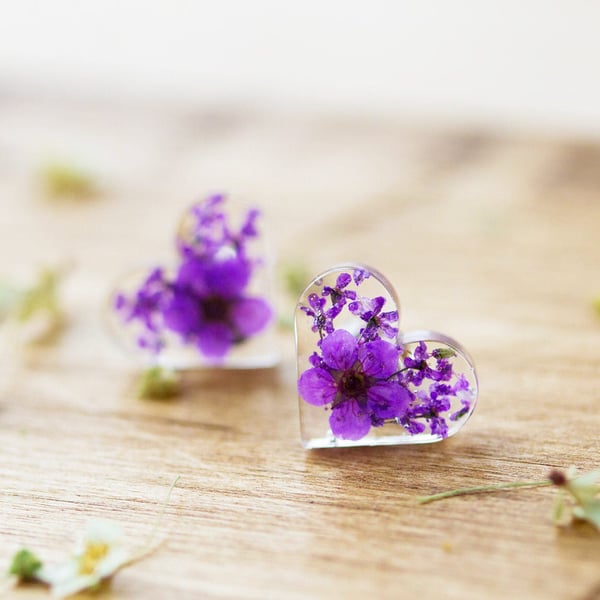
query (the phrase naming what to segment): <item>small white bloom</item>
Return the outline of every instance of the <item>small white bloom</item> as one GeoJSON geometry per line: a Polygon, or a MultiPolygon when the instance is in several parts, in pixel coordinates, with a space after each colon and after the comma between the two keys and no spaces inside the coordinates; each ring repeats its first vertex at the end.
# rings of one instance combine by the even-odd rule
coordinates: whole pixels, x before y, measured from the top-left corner
{"type": "Polygon", "coordinates": [[[95,520],[88,523],[85,534],[79,543],[73,556],[65,562],[54,567],[48,568],[43,567],[39,575],[39,579],[50,585],[52,593],[55,597],[63,598],[84,590],[92,588],[111,577],[132,559],[131,553],[122,545],[123,536],[121,527],[114,522],[103,520],[95,520]]]}

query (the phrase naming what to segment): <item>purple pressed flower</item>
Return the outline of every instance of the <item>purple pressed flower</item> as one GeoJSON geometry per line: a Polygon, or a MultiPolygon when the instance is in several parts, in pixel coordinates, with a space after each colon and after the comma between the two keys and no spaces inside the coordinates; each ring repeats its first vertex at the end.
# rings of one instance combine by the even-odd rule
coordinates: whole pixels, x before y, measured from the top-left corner
{"type": "Polygon", "coordinates": [[[450,358],[456,356],[456,352],[449,349],[436,349],[429,353],[425,342],[420,342],[414,350],[412,356],[406,356],[403,360],[405,367],[394,374],[394,378],[413,392],[413,398],[406,412],[398,422],[412,435],[424,432],[428,424],[431,434],[445,438],[448,434],[448,421],[458,421],[470,411],[473,399],[473,393],[467,377],[463,373],[455,374],[450,358]],[[461,408],[456,409],[458,402],[461,408]],[[433,366],[429,363],[436,361],[433,366]]]}
{"type": "Polygon", "coordinates": [[[450,381],[453,375],[452,363],[447,358],[436,358],[435,368],[428,362],[435,354],[428,353],[426,343],[421,341],[415,349],[413,356],[406,356],[404,359],[405,370],[404,379],[406,383],[410,383],[417,387],[421,385],[424,379],[430,379],[436,381],[450,381]]]}
{"type": "Polygon", "coordinates": [[[426,424],[419,421],[415,419],[408,415],[405,415],[399,419],[399,423],[406,429],[406,431],[412,435],[416,435],[424,432],[426,428],[426,424]]]}
{"type": "Polygon", "coordinates": [[[437,435],[443,438],[447,437],[448,433],[448,426],[446,421],[443,417],[436,416],[429,419],[430,424],[430,428],[432,435],[437,435]]]}
{"type": "Polygon", "coordinates": [[[324,310],[326,303],[325,298],[319,297],[315,292],[308,296],[309,307],[301,305],[300,308],[306,315],[313,318],[313,323],[311,328],[313,332],[319,332],[321,339],[324,337],[323,332],[329,334],[334,331],[333,319],[339,314],[341,307],[333,306],[327,310],[324,310]]]}
{"type": "Polygon", "coordinates": [[[155,353],[161,349],[163,344],[160,334],[161,318],[161,312],[171,295],[170,287],[161,268],[154,268],[131,299],[121,293],[117,294],[114,305],[115,309],[120,313],[125,322],[138,321],[143,325],[143,331],[138,338],[138,345],[155,353]]]}
{"type": "Polygon", "coordinates": [[[434,390],[432,398],[432,387],[431,385],[429,393],[422,390],[416,393],[415,398],[405,413],[400,420],[400,422],[410,434],[422,433],[426,427],[423,420],[429,424],[430,430],[433,435],[438,435],[443,438],[447,436],[448,432],[447,422],[443,416],[451,407],[451,402],[449,397],[445,396],[439,396],[434,390]]]}
{"type": "Polygon", "coordinates": [[[256,225],[257,220],[260,215],[260,211],[257,209],[250,209],[247,214],[244,222],[240,230],[240,236],[243,238],[250,238],[258,236],[258,231],[256,225]]]}
{"type": "Polygon", "coordinates": [[[391,339],[395,339],[398,333],[398,328],[393,324],[397,323],[399,318],[398,311],[381,312],[385,304],[385,298],[380,296],[373,298],[360,297],[348,305],[350,312],[359,317],[366,322],[366,326],[362,331],[363,339],[372,340],[376,339],[381,335],[391,339]]]}
{"type": "Polygon", "coordinates": [[[452,388],[453,393],[460,402],[461,404],[461,408],[450,415],[450,420],[457,421],[469,412],[473,398],[469,382],[468,381],[464,374],[460,374],[452,388]]]}
{"type": "MultiPolygon", "coordinates": [[[[329,421],[332,432],[336,437],[357,441],[366,435],[372,426],[380,426],[387,420],[394,419],[402,415],[410,400],[410,393],[399,382],[388,380],[397,371],[399,351],[393,344],[382,340],[360,342],[348,331],[339,328],[321,340],[322,363],[301,373],[298,384],[299,395],[308,403],[319,406],[328,406],[332,409],[329,421]]],[[[314,359],[310,364],[319,364],[314,359]]]]}
{"type": "Polygon", "coordinates": [[[346,273],[342,273],[337,278],[335,287],[325,286],[323,289],[323,296],[329,296],[331,300],[332,305],[337,307],[340,309],[346,304],[347,300],[356,300],[356,292],[352,290],[346,290],[345,288],[351,283],[352,279],[350,275],[346,273]]]}
{"type": "Polygon", "coordinates": [[[205,298],[213,296],[224,298],[233,298],[239,296],[249,283],[252,272],[252,265],[248,260],[238,257],[234,257],[223,260],[200,258],[192,258],[184,261],[179,268],[175,282],[177,286],[190,289],[199,296],[205,298]]]}
{"type": "Polygon", "coordinates": [[[230,350],[231,346],[261,331],[272,319],[272,310],[265,300],[244,294],[251,275],[251,265],[243,258],[233,258],[221,261],[216,261],[205,259],[187,259],[181,266],[174,283],[174,293],[171,301],[164,311],[164,322],[166,327],[181,335],[186,343],[195,343],[202,354],[211,358],[220,359],[230,350]]]}
{"type": "Polygon", "coordinates": [[[183,256],[192,255],[198,256],[213,255],[228,243],[230,236],[226,216],[222,209],[225,198],[223,194],[215,194],[195,204],[189,209],[187,216],[190,221],[189,229],[184,238],[178,238],[178,246],[183,256]]]}
{"type": "Polygon", "coordinates": [[[222,208],[226,197],[222,194],[215,194],[189,208],[187,215],[188,222],[184,233],[178,237],[178,247],[183,257],[213,257],[223,258],[228,255],[243,255],[247,241],[258,236],[258,231],[256,223],[261,211],[253,208],[248,211],[239,230],[234,230],[230,227],[228,218],[222,208]]]}
{"type": "Polygon", "coordinates": [[[131,300],[120,293],[116,298],[115,307],[127,321],[138,320],[144,329],[139,343],[143,348],[162,350],[162,334],[169,331],[178,335],[185,344],[193,345],[207,358],[221,360],[233,346],[262,331],[273,318],[272,306],[264,299],[247,293],[258,260],[250,260],[245,243],[258,235],[256,221],[260,213],[256,209],[249,210],[239,231],[232,231],[222,207],[225,196],[216,194],[193,206],[187,213],[188,222],[184,223],[185,231],[177,240],[181,259],[174,279],[168,281],[160,268],[152,272],[131,300]]]}
{"type": "Polygon", "coordinates": [[[313,367],[317,367],[321,368],[325,366],[322,358],[317,352],[313,352],[309,357],[309,362],[313,367]]]}
{"type": "Polygon", "coordinates": [[[370,277],[370,273],[367,269],[358,268],[353,271],[353,278],[354,282],[356,285],[360,285],[364,280],[370,277]]]}

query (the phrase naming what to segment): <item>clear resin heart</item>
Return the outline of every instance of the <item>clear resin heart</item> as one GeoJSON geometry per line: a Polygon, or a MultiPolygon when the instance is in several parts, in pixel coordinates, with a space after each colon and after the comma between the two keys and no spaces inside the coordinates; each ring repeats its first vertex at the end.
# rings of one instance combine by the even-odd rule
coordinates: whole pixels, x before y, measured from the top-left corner
{"type": "Polygon", "coordinates": [[[189,208],[181,218],[175,239],[176,258],[165,266],[157,265],[127,275],[118,282],[110,301],[109,320],[112,330],[122,344],[149,364],[178,369],[196,368],[205,366],[235,368],[261,368],[273,366],[279,359],[274,338],[275,311],[273,305],[271,262],[265,246],[264,237],[259,235],[258,223],[260,215],[256,209],[247,210],[237,221],[224,211],[225,196],[213,195],[189,208]]]}
{"type": "Polygon", "coordinates": [[[457,433],[473,412],[477,400],[478,384],[474,365],[465,349],[450,337],[431,331],[417,331],[404,334],[399,331],[400,307],[393,287],[383,275],[365,265],[349,264],[332,268],[313,280],[300,297],[295,316],[301,439],[305,448],[373,445],[416,444],[440,441],[457,433]]]}

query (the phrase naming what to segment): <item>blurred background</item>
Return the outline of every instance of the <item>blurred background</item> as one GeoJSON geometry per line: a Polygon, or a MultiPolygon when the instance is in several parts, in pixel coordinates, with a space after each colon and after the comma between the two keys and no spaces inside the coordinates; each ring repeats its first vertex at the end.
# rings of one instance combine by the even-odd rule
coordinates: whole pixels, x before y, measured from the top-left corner
{"type": "MultiPolygon", "coordinates": [[[[309,0],[300,3],[230,0],[220,2],[145,0],[23,2],[3,4],[0,33],[0,251],[20,258],[6,261],[3,270],[74,259],[100,280],[109,282],[121,268],[161,259],[169,248],[178,217],[194,198],[213,191],[227,191],[241,201],[261,205],[270,219],[274,245],[283,261],[304,261],[312,273],[339,261],[360,260],[416,277],[427,276],[396,252],[398,236],[407,236],[408,206],[431,206],[420,227],[424,239],[439,239],[436,218],[455,244],[467,222],[483,233],[513,235],[510,225],[519,221],[524,203],[536,198],[547,212],[550,199],[589,202],[600,190],[600,86],[598,79],[600,4],[583,0],[548,2],[535,0],[424,2],[309,0]],[[88,196],[86,186],[103,202],[47,203],[48,196],[88,196]],[[346,233],[359,239],[362,232],[376,237],[378,244],[349,245],[346,233]],[[376,227],[392,222],[385,252],[376,227]],[[15,235],[17,231],[35,231],[35,245],[27,236],[15,235]]],[[[444,270],[432,254],[432,269],[444,270]]]]}
{"type": "Polygon", "coordinates": [[[0,24],[0,90],[28,93],[66,94],[79,98],[126,99],[143,103],[161,101],[335,112],[412,118],[423,122],[506,128],[592,137],[600,136],[600,87],[598,79],[600,4],[586,0],[546,2],[539,0],[476,1],[472,0],[410,2],[375,0],[368,3],[342,0],[292,2],[227,0],[216,2],[181,0],[108,0],[96,2],[26,0],[18,3],[4,2],[0,24]]]}
{"type": "MultiPolygon", "coordinates": [[[[33,264],[76,261],[99,281],[111,282],[119,270],[162,258],[170,247],[178,217],[194,198],[213,191],[227,191],[239,200],[261,205],[270,219],[275,248],[284,262],[305,262],[310,273],[353,258],[414,277],[416,288],[427,274],[397,253],[397,236],[406,236],[407,206],[431,206],[420,227],[424,239],[440,239],[434,216],[455,244],[467,222],[486,235],[501,231],[510,236],[524,203],[534,198],[548,211],[549,199],[588,203],[600,190],[600,84],[598,78],[600,4],[584,0],[548,2],[536,0],[420,2],[309,0],[299,3],[229,0],[219,2],[148,0],[23,2],[3,4],[0,32],[0,244],[5,259],[1,271],[30,270],[33,264]],[[102,203],[46,203],[63,195],[102,197],[102,203]],[[358,240],[362,232],[377,237],[377,244],[348,245],[346,233],[358,240]],[[389,249],[376,228],[391,222],[389,249]],[[22,235],[18,231],[32,231],[37,243],[22,235]]],[[[431,268],[444,270],[433,255],[431,268]]],[[[465,270],[465,282],[474,275],[465,270]]]]}

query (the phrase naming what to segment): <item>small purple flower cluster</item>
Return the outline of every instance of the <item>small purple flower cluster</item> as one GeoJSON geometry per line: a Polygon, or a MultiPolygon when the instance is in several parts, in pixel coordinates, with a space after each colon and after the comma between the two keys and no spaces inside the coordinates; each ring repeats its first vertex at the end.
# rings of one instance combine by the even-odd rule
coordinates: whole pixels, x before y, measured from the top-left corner
{"type": "Polygon", "coordinates": [[[126,322],[137,321],[142,331],[138,339],[138,346],[158,354],[165,346],[165,333],[175,333],[184,344],[194,346],[206,358],[217,362],[223,359],[233,346],[264,330],[273,318],[273,310],[264,298],[251,295],[247,291],[255,269],[259,263],[248,254],[247,243],[258,236],[256,221],[259,215],[258,210],[249,210],[239,230],[231,229],[222,207],[225,197],[219,194],[194,205],[187,214],[189,228],[177,238],[179,260],[174,277],[169,278],[161,267],[154,269],[131,297],[121,293],[116,296],[115,307],[126,322]]]}
{"type": "Polygon", "coordinates": [[[374,298],[361,297],[356,290],[350,288],[352,281],[357,288],[371,274],[363,269],[357,269],[352,274],[342,273],[338,276],[334,287],[324,286],[320,294],[312,293],[308,296],[308,306],[301,305],[300,309],[312,320],[311,330],[319,335],[317,350],[309,358],[311,366],[300,375],[297,388],[302,399],[311,405],[322,406],[330,410],[329,425],[334,436],[342,439],[359,440],[366,436],[373,427],[380,427],[388,423],[396,423],[411,435],[425,433],[428,427],[431,435],[445,438],[448,434],[448,420],[457,421],[469,412],[474,397],[466,376],[454,372],[452,360],[457,354],[449,348],[437,348],[429,352],[425,342],[420,341],[412,353],[407,353],[398,341],[398,314],[397,310],[383,311],[386,301],[382,295],[374,298]],[[364,323],[356,336],[345,329],[335,327],[334,321],[345,309],[364,323]],[[450,412],[459,404],[461,409],[450,412]]]}

